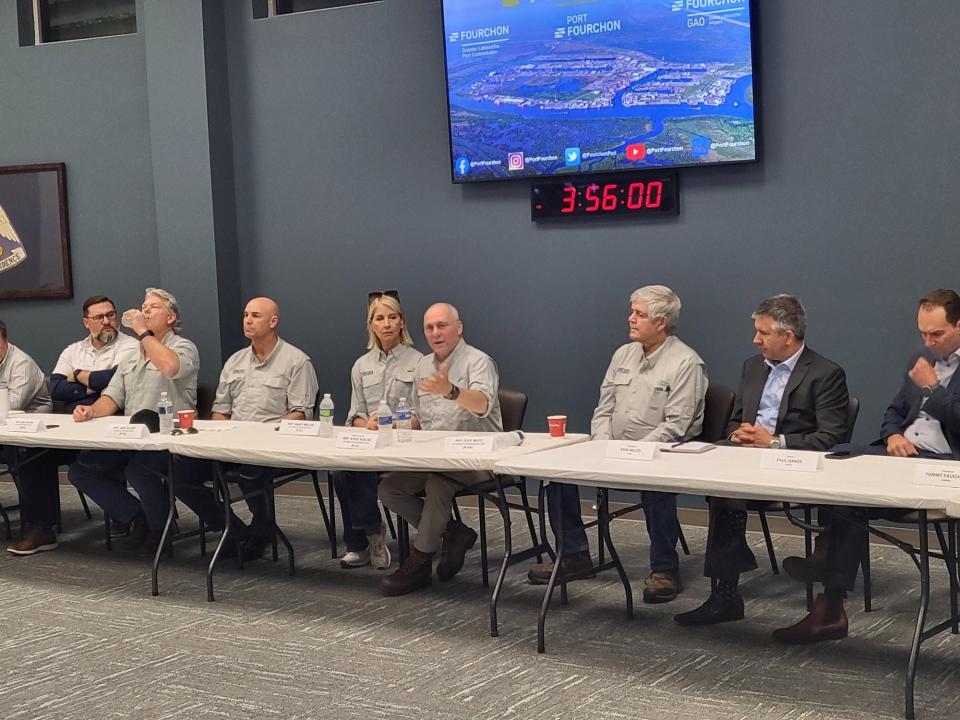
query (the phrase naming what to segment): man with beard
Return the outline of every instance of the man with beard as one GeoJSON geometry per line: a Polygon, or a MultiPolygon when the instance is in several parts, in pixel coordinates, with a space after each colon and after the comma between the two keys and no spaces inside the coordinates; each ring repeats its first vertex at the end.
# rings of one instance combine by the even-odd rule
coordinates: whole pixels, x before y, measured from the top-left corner
{"type": "MultiPolygon", "coordinates": [[[[88,332],[87,336],[64,349],[51,376],[50,387],[53,400],[65,403],[67,411],[71,411],[78,405],[90,405],[100,397],[100,393],[108,384],[120,362],[138,351],[138,341],[118,332],[117,313],[113,302],[108,296],[98,295],[87,298],[82,307],[82,323],[88,332]]],[[[21,515],[21,539],[6,549],[14,555],[28,555],[57,548],[57,540],[53,529],[58,520],[58,466],[70,464],[76,457],[76,451],[51,449],[41,451],[18,448],[16,462],[20,493],[21,515]]]]}

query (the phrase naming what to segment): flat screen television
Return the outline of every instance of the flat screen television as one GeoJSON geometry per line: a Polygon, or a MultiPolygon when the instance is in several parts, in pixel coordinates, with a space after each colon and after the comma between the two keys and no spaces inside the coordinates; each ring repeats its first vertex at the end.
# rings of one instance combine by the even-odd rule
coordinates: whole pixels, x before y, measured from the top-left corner
{"type": "Polygon", "coordinates": [[[453,182],[460,183],[725,164],[756,161],[757,151],[752,0],[442,0],[452,173],[453,182]]]}

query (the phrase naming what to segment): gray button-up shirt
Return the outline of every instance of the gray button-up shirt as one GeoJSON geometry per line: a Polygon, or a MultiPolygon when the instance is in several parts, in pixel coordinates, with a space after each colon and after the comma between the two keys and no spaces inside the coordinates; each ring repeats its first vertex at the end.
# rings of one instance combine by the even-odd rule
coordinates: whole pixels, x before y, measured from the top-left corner
{"type": "Polygon", "coordinates": [[[129,416],[143,409],[157,411],[161,392],[166,391],[175,411],[196,409],[199,352],[193,342],[169,330],[161,342],[179,356],[180,369],[174,378],[167,378],[145,357],[142,351],[122,361],[102,395],[110,398],[129,416]]]}
{"type": "Polygon", "coordinates": [[[303,412],[307,419],[312,419],[318,387],[317,375],[309,357],[294,346],[279,338],[276,346],[262,362],[258,359],[251,346],[234,353],[227,361],[222,370],[212,410],[240,421],[268,422],[278,420],[295,411],[303,412]]]}
{"type": "MultiPolygon", "coordinates": [[[[486,414],[477,415],[460,406],[456,401],[446,399],[439,395],[417,391],[417,409],[422,429],[427,430],[502,432],[502,423],[498,395],[499,377],[496,365],[488,355],[469,345],[462,338],[446,360],[448,366],[450,382],[462,389],[478,390],[486,396],[488,403],[486,414]]],[[[440,364],[432,353],[420,359],[416,373],[417,379],[430,377],[439,371],[440,364]]]]}
{"type": "Polygon", "coordinates": [[[27,412],[53,412],[53,406],[46,377],[35,361],[27,354],[12,344],[8,344],[6,355],[0,363],[0,386],[7,386],[9,393],[10,410],[23,410],[27,412]]]}
{"type": "Polygon", "coordinates": [[[94,347],[90,336],[69,345],[61,353],[53,373],[67,376],[77,370],[99,371],[109,369],[119,365],[125,359],[139,354],[139,344],[137,340],[123,333],[118,333],[114,340],[100,348],[94,347]]]}
{"type": "Polygon", "coordinates": [[[601,386],[599,403],[594,413],[591,428],[592,439],[603,439],[670,442],[691,439],[701,432],[706,392],[708,381],[704,362],[695,351],[674,336],[669,336],[661,347],[646,358],[641,342],[633,342],[620,347],[614,354],[601,386]]]}
{"type": "Polygon", "coordinates": [[[423,355],[413,347],[401,344],[393,348],[389,353],[385,353],[378,347],[374,347],[355,362],[351,371],[351,403],[346,423],[349,427],[357,416],[365,420],[375,414],[381,400],[386,397],[389,406],[395,413],[400,398],[405,396],[408,406],[412,409],[416,402],[415,396],[417,391],[414,383],[418,364],[423,355]]]}

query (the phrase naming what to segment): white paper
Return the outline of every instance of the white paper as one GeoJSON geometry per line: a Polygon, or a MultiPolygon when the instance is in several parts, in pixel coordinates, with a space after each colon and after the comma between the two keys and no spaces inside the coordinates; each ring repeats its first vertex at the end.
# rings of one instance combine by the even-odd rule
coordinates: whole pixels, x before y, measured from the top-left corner
{"type": "Polygon", "coordinates": [[[822,470],[822,454],[814,452],[792,452],[772,449],[763,451],[761,458],[760,468],[764,470],[810,472],[817,472],[822,470]]]}
{"type": "Polygon", "coordinates": [[[44,432],[46,427],[42,419],[36,418],[19,417],[17,418],[8,418],[4,429],[11,432],[30,434],[44,432]]]}
{"type": "Polygon", "coordinates": [[[315,421],[285,419],[280,422],[279,429],[279,433],[283,435],[319,436],[320,430],[320,423],[315,421]]]}
{"type": "Polygon", "coordinates": [[[444,443],[446,453],[453,455],[469,455],[493,452],[493,443],[494,439],[491,433],[483,436],[472,436],[446,437],[444,443]]]}
{"type": "Polygon", "coordinates": [[[954,488],[960,489],[960,462],[957,467],[941,465],[918,465],[915,469],[914,479],[913,481],[915,485],[919,485],[954,488]]]}
{"type": "Polygon", "coordinates": [[[606,448],[606,457],[616,459],[647,461],[655,460],[660,457],[659,443],[655,442],[625,441],[608,440],[606,448]]]}
{"type": "Polygon", "coordinates": [[[349,449],[372,450],[376,448],[378,437],[377,433],[369,432],[342,432],[337,435],[336,444],[336,449],[349,449]]]}
{"type": "Polygon", "coordinates": [[[119,424],[115,423],[108,425],[106,436],[115,438],[138,439],[149,437],[149,429],[146,425],[140,424],[119,424]]]}

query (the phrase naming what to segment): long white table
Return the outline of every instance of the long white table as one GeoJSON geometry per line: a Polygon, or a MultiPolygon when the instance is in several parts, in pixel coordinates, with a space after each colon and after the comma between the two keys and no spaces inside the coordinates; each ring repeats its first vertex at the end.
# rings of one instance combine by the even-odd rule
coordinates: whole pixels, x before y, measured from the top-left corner
{"type": "MultiPolygon", "coordinates": [[[[720,446],[701,454],[663,453],[656,459],[647,461],[607,458],[607,441],[593,441],[573,446],[554,449],[528,456],[507,459],[497,464],[496,472],[542,478],[548,481],[610,489],[667,491],[735,498],[832,505],[905,508],[919,511],[919,555],[917,559],[921,578],[921,595],[916,626],[905,678],[905,717],[914,719],[914,684],[920,643],[935,634],[958,626],[956,616],[930,629],[924,629],[929,597],[928,511],[950,511],[955,516],[960,513],[960,489],[913,484],[916,467],[942,465],[951,461],[871,456],[831,459],[822,454],[822,470],[815,472],[761,470],[761,453],[772,451],[720,446]]],[[[632,591],[609,535],[608,524],[601,517],[600,527],[624,586],[628,615],[632,618],[632,591]]],[[[538,620],[538,651],[545,651],[545,618],[555,584],[559,564],[555,564],[554,572],[546,591],[538,620]]],[[[558,525],[558,556],[562,556],[563,533],[562,518],[556,518],[558,525]]],[[[601,502],[602,513],[607,502],[601,502]]]]}
{"type": "Polygon", "coordinates": [[[83,450],[165,450],[172,437],[155,434],[142,438],[117,438],[108,436],[109,425],[129,422],[129,418],[121,416],[106,417],[78,423],[68,414],[39,413],[33,414],[15,413],[10,415],[9,420],[26,418],[42,420],[47,429],[37,433],[11,432],[8,424],[0,424],[0,445],[8,445],[26,447],[72,449],[83,450]]]}

